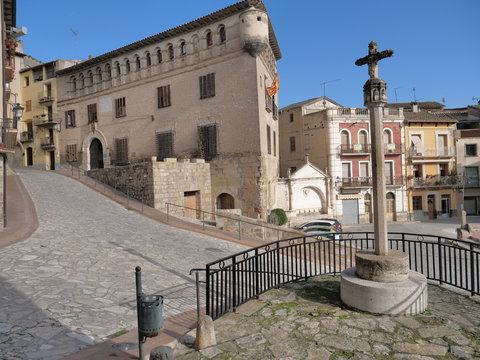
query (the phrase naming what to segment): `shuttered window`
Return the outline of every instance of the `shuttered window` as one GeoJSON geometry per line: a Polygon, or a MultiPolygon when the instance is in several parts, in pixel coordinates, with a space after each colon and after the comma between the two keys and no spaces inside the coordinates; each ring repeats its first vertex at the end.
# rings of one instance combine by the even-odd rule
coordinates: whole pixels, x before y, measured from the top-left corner
{"type": "Polygon", "coordinates": [[[89,123],[97,122],[97,104],[95,103],[96,104],[91,104],[87,105],[88,120],[88,124],[89,123]]]}
{"type": "Polygon", "coordinates": [[[66,145],[66,161],[69,162],[76,162],[77,160],[77,155],[76,144],[72,144],[70,145],[66,145]]]}
{"type": "Polygon", "coordinates": [[[217,124],[211,124],[213,125],[201,126],[198,128],[199,134],[199,152],[201,156],[207,160],[212,159],[217,153],[217,124]]]}
{"type": "Polygon", "coordinates": [[[122,117],[126,116],[126,98],[124,97],[116,99],[115,100],[115,114],[116,118],[122,117]]]}
{"type": "Polygon", "coordinates": [[[67,128],[70,127],[75,127],[75,110],[70,110],[65,112],[65,123],[67,128]]]}
{"type": "Polygon", "coordinates": [[[156,133],[156,142],[157,156],[157,160],[162,160],[166,158],[173,157],[174,157],[173,146],[173,132],[164,132],[162,133],[156,133]]]}
{"type": "Polygon", "coordinates": [[[158,104],[158,108],[162,108],[166,107],[171,106],[170,87],[170,85],[165,85],[167,86],[162,86],[157,88],[158,104]]]}
{"type": "Polygon", "coordinates": [[[200,87],[200,98],[202,99],[212,97],[216,96],[215,95],[215,73],[211,73],[204,76],[199,77],[200,87]]]}
{"type": "Polygon", "coordinates": [[[117,165],[121,165],[128,164],[128,139],[126,138],[116,138],[115,141],[116,163],[117,165]]]}

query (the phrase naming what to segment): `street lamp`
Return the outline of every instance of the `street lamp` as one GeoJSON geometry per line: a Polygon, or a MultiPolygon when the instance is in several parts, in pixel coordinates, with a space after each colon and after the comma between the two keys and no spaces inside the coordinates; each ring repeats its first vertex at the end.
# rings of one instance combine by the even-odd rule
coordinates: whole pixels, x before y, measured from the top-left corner
{"type": "Polygon", "coordinates": [[[13,110],[13,119],[12,128],[16,129],[17,127],[18,121],[21,119],[23,115],[24,107],[21,106],[20,103],[16,103],[13,107],[12,112],[13,110]]]}

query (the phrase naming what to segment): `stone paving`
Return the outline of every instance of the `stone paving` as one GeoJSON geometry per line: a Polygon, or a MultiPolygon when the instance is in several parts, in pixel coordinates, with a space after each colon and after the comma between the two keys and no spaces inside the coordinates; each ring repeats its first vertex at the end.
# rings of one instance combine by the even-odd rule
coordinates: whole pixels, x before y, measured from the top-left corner
{"type": "Polygon", "coordinates": [[[242,245],[171,227],[146,218],[106,198],[85,186],[69,178],[50,172],[22,170],[18,172],[35,204],[40,226],[27,240],[0,249],[0,359],[58,359],[94,343],[107,339],[111,335],[120,331],[136,327],[135,277],[134,268],[138,265],[142,266],[144,292],[162,294],[165,298],[165,317],[196,308],[196,298],[193,277],[187,276],[192,267],[204,267],[208,262],[245,249],[242,245]]]}
{"type": "Polygon", "coordinates": [[[424,313],[413,316],[383,316],[354,311],[342,305],[339,295],[340,277],[320,277],[304,282],[293,283],[265,293],[257,300],[252,300],[239,307],[235,313],[226,314],[214,322],[217,340],[217,345],[198,352],[192,349],[195,334],[194,330],[182,338],[176,348],[177,360],[199,360],[208,359],[221,360],[234,359],[335,360],[352,359],[356,360],[377,359],[420,360],[443,359],[471,359],[480,358],[480,301],[436,285],[429,284],[429,307],[424,313]]]}

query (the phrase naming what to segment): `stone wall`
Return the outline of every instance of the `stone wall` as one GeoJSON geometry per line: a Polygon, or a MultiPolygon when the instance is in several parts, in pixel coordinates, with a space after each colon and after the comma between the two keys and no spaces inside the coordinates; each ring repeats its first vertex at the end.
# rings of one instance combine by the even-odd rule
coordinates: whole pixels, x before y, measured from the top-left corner
{"type": "Polygon", "coordinates": [[[261,220],[257,220],[241,215],[240,209],[233,209],[229,210],[216,210],[216,226],[223,230],[238,234],[240,230],[240,236],[252,237],[262,239],[267,242],[290,238],[304,235],[304,233],[282,226],[277,226],[266,223],[261,220]]]}
{"type": "MultiPolygon", "coordinates": [[[[151,161],[88,171],[87,175],[110,186],[147,205],[166,212],[166,202],[178,205],[185,206],[185,192],[196,192],[197,202],[197,208],[211,212],[211,192],[210,165],[199,159],[188,160],[184,162],[177,162],[177,158],[166,159],[160,162],[156,162],[156,157],[152,157],[151,161]]],[[[171,206],[168,211],[174,215],[185,216],[184,209],[171,206]]]]}

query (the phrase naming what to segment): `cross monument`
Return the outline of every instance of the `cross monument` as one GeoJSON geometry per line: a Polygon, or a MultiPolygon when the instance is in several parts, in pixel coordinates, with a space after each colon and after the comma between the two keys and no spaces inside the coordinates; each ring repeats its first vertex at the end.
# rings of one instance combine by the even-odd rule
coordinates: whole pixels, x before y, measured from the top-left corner
{"type": "Polygon", "coordinates": [[[369,108],[370,116],[370,128],[372,149],[371,151],[372,163],[373,191],[374,224],[375,240],[375,255],[388,255],[388,245],[386,211],[386,192],[384,162],[383,125],[382,119],[383,115],[383,108],[387,101],[386,83],[378,77],[378,61],[393,55],[393,50],[387,50],[378,52],[376,42],[372,41],[369,45],[369,55],[359,59],[354,63],[358,66],[368,64],[368,72],[370,77],[364,85],[364,104],[369,108]]]}

